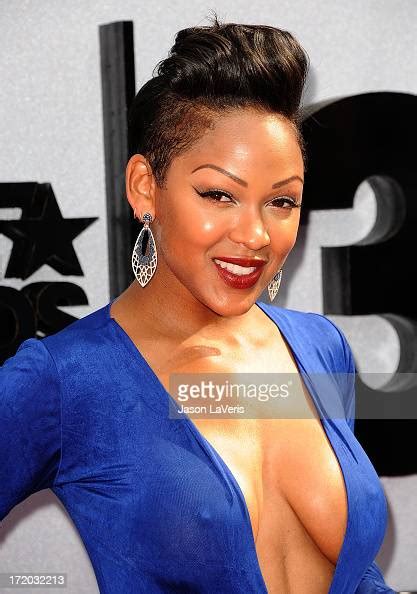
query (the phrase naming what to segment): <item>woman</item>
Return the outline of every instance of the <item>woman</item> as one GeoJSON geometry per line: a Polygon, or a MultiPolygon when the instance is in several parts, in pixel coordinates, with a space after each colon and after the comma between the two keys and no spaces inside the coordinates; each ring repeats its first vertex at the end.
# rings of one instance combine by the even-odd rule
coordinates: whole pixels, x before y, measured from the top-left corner
{"type": "Polygon", "coordinates": [[[89,553],[101,593],[188,592],[333,594],[391,592],[374,560],[385,535],[386,501],[379,479],[354,434],[354,363],[347,340],[334,324],[321,315],[288,310],[257,301],[266,286],[272,301],[279,288],[283,265],[297,238],[304,177],[304,149],[300,129],[299,106],[309,59],[291,33],[270,27],[218,23],[216,17],[211,26],[180,30],[168,58],[159,64],[158,73],[139,90],[130,112],[130,133],[137,149],[126,166],[126,191],[134,216],[144,223],[131,258],[136,280],[115,300],[50,337],[26,340],[1,369],[2,402],[0,519],[31,493],[49,486],[63,503],[79,531],[89,553]],[[167,410],[173,403],[169,380],[173,373],[245,372],[305,374],[309,389],[302,383],[305,401],[314,414],[311,419],[255,418],[171,418],[167,410]],[[310,373],[338,374],[337,396],[347,416],[339,419],[321,418],[323,403],[310,373]]]}

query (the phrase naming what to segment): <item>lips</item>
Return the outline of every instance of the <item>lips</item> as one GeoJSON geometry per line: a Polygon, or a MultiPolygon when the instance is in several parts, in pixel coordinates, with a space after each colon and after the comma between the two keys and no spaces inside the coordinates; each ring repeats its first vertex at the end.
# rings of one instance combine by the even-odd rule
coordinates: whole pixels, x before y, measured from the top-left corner
{"type": "MultiPolygon", "coordinates": [[[[225,268],[222,268],[218,263],[213,260],[214,264],[221,279],[230,287],[237,289],[247,289],[255,285],[262,273],[262,266],[265,262],[260,265],[256,266],[255,270],[248,274],[238,275],[233,273],[225,268]]],[[[253,259],[229,258],[227,260],[233,260],[229,263],[241,265],[248,265],[241,263],[242,261],[247,263],[249,261],[251,266],[253,266],[253,259]]]]}
{"type": "Polygon", "coordinates": [[[263,266],[268,262],[265,260],[251,258],[235,257],[228,257],[230,256],[225,257],[221,256],[214,259],[220,260],[225,262],[242,266],[247,267],[254,267],[258,268],[263,266]]]}

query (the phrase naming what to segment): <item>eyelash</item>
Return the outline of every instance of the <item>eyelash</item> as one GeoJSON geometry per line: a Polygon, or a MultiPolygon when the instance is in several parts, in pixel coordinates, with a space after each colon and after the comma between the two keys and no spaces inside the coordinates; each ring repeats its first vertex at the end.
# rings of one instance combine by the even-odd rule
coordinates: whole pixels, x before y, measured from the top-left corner
{"type": "MultiPolygon", "coordinates": [[[[233,197],[228,193],[221,190],[211,190],[204,192],[200,192],[196,190],[199,195],[204,198],[211,200],[215,202],[220,202],[226,204],[230,204],[227,202],[221,202],[220,199],[214,196],[225,196],[230,199],[233,197]]],[[[278,197],[280,198],[273,199],[271,203],[284,200],[288,202],[291,206],[286,208],[300,208],[302,204],[298,204],[295,200],[290,197],[278,197]]],[[[275,207],[278,208],[280,207],[275,207]]]]}

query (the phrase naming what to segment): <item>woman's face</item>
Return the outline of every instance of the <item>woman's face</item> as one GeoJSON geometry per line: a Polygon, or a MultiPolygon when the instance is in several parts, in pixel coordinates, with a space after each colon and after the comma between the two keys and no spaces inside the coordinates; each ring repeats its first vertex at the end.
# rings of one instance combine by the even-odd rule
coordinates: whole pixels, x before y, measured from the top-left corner
{"type": "Polygon", "coordinates": [[[254,303],[284,263],[296,240],[299,223],[304,171],[302,155],[294,130],[288,120],[273,114],[263,114],[250,109],[238,109],[220,116],[215,123],[189,151],[174,159],[167,172],[166,189],[155,188],[155,221],[151,225],[157,245],[159,271],[165,275],[164,285],[174,287],[177,298],[179,288],[186,299],[189,294],[214,311],[223,315],[238,315],[247,311],[254,303]],[[259,259],[266,262],[257,281],[251,286],[238,287],[226,281],[214,261],[223,257],[239,257],[259,259]]]}

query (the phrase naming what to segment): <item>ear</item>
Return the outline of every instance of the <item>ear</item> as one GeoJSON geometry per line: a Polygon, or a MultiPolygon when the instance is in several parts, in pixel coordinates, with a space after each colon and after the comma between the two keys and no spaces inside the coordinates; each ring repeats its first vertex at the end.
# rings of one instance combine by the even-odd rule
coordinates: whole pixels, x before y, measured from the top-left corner
{"type": "Polygon", "coordinates": [[[126,195],[128,200],[138,219],[141,220],[141,216],[146,212],[151,213],[153,220],[155,217],[155,180],[149,163],[143,155],[139,154],[135,154],[130,158],[126,168],[126,195]]]}

